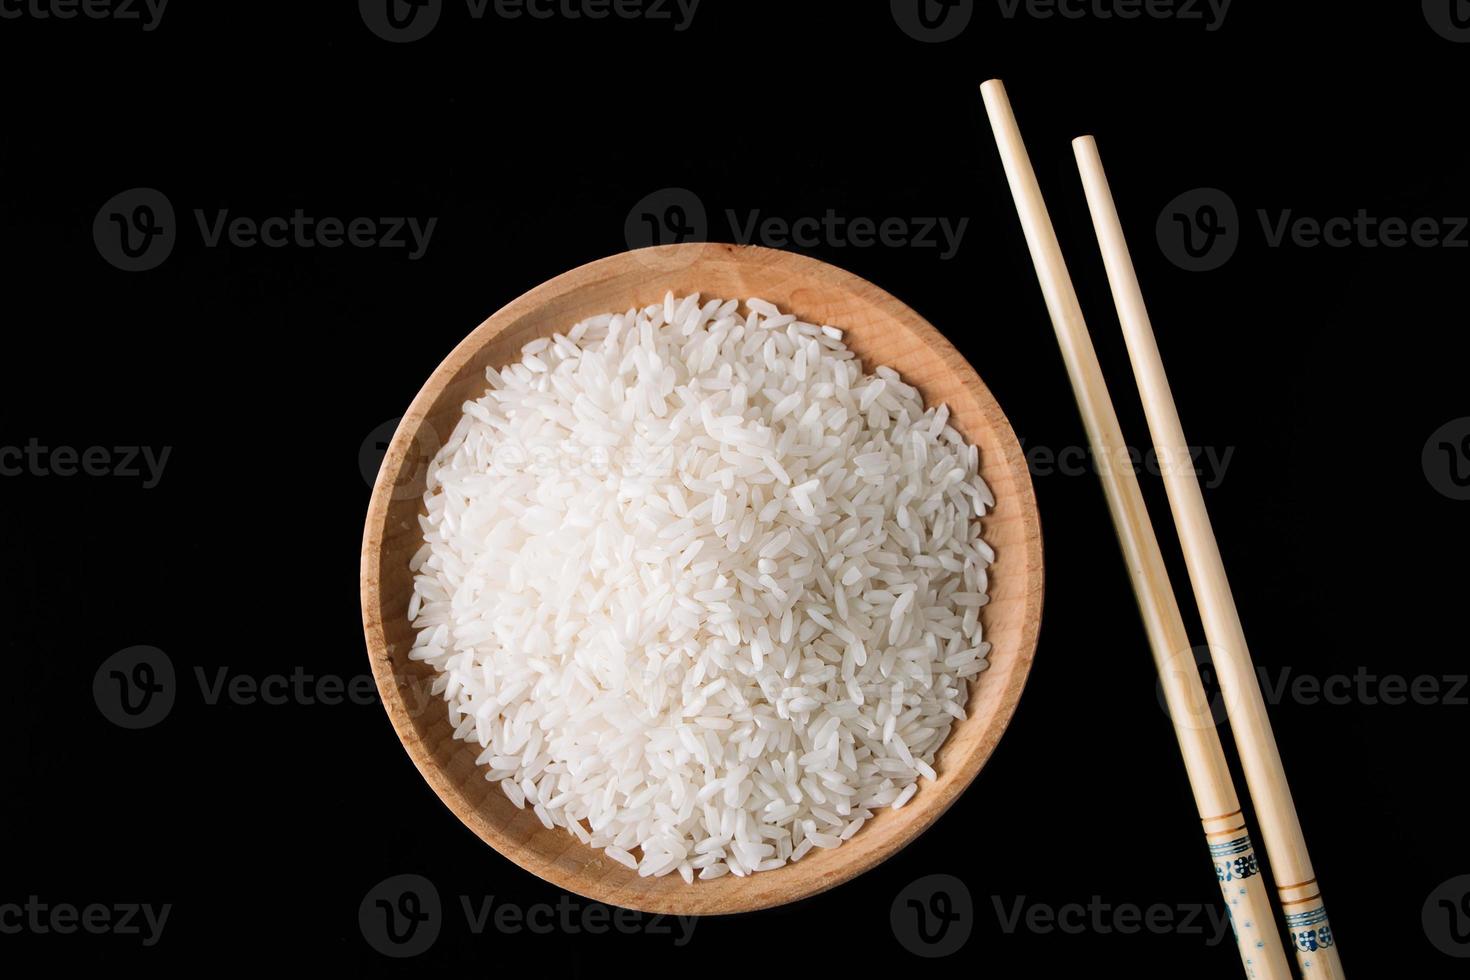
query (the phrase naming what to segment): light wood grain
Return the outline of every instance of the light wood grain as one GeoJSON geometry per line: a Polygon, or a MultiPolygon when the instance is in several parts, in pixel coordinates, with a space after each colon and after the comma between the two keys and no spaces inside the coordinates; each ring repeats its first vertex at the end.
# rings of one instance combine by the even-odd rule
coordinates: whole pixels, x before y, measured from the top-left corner
{"type": "Polygon", "coordinates": [[[1254,851],[1175,596],[1108,389],[1046,206],[1004,87],[999,81],[988,81],[981,90],[1031,255],[1094,455],[1100,461],[1099,476],[1124,555],[1206,838],[1234,924],[1239,953],[1246,976],[1263,980],[1291,980],[1290,968],[1273,922],[1269,893],[1260,874],[1243,874],[1253,866],[1254,851]]]}
{"type": "MultiPolygon", "coordinates": [[[[720,244],[689,244],[641,250],[600,260],[557,277],[512,302],[475,329],[436,370],[408,409],[386,454],[370,503],[361,556],[361,594],[368,653],[384,706],[409,756],[449,809],[484,841],[528,871],[586,898],[644,911],[683,914],[732,914],[797,901],[839,884],[887,859],[933,823],[971,782],[995,749],[1016,708],[1035,652],[1044,588],[1041,531],[1030,478],[1018,440],[1000,408],[977,374],[941,334],[900,301],[862,279],[811,258],[761,248],[720,244]],[[458,420],[462,404],[486,390],[485,368],[517,360],[521,346],[591,315],[659,302],[668,289],[729,298],[763,297],[809,321],[839,325],[867,368],[888,364],[922,392],[928,404],[947,403],[952,425],[980,449],[981,473],[994,492],[997,507],[983,519],[984,535],[998,556],[990,572],[990,602],[981,612],[991,663],[972,685],[967,720],[958,723],[936,757],[937,783],[922,781],[919,793],[901,810],[882,809],[853,839],[834,849],[813,851],[797,864],[739,879],[733,876],[686,885],[677,875],[648,880],[577,841],[563,829],[546,830],[529,810],[517,810],[474,762],[479,749],[453,739],[443,703],[427,693],[433,669],[407,660],[413,634],[406,613],[412,586],[407,561],[422,543],[418,523],[426,462],[458,420]]],[[[1004,324],[966,322],[955,329],[1005,329],[1004,324]]],[[[444,827],[404,828],[420,833],[443,833],[444,827]]]]}
{"type": "Polygon", "coordinates": [[[1141,291],[1095,140],[1084,136],[1073,144],[1099,243],[1151,434],[1161,465],[1163,479],[1252,800],[1260,822],[1262,839],[1284,904],[1283,911],[1302,974],[1315,980],[1337,980],[1344,976],[1335,938],[1332,934],[1257,677],[1141,291]]]}

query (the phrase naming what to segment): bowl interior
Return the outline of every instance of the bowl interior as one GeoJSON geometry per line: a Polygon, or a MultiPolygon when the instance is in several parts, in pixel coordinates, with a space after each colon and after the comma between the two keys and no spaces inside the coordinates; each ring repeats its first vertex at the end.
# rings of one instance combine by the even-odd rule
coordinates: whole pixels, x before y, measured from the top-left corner
{"type": "Polygon", "coordinates": [[[645,911],[680,914],[710,914],[754,910],[804,898],[849,879],[892,854],[931,824],[972,780],[995,747],[1017,704],[1035,650],[1042,600],[1041,537],[1032,486],[1018,441],[1003,413],[972,368],[937,331],[899,301],[871,284],[828,264],[790,253],[724,244],[688,244],[623,253],[573,270],[532,290],[486,320],[457,347],[431,377],[406,413],[388,449],[371,499],[362,554],[362,604],[369,656],[385,707],[408,753],[447,806],[476,834],[526,870],[589,899],[645,911]],[[885,363],[922,391],[927,404],[947,403],[954,427],[980,449],[981,471],[998,503],[983,521],[984,536],[997,553],[989,578],[991,600],[981,613],[986,638],[992,643],[989,668],[972,680],[967,719],[956,724],[936,759],[937,783],[922,780],[918,794],[901,810],[882,809],[849,841],[832,850],[815,849],[796,864],[742,878],[732,876],[686,885],[676,874],[648,880],[581,843],[561,828],[546,830],[530,810],[517,809],[475,764],[478,747],[453,739],[443,700],[428,693],[434,670],[406,658],[414,636],[406,615],[412,584],[407,562],[422,543],[418,523],[426,467],[461,415],[461,405],[486,391],[485,368],[514,362],[525,342],[566,329],[583,317],[657,303],[669,289],[728,298],[762,297],[810,322],[836,324],[868,370],[885,363]]]}

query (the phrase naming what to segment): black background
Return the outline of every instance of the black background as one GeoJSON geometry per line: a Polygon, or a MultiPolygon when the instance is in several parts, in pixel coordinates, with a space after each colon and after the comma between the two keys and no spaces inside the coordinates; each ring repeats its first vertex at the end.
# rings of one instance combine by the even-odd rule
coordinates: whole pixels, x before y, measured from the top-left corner
{"type": "MultiPolygon", "coordinates": [[[[1432,31],[1420,6],[1235,3],[1217,31],[1183,19],[1008,18],[986,1],[957,41],[921,44],[898,27],[887,3],[701,3],[688,31],[655,20],[472,19],[452,0],[432,35],[409,45],[380,41],[350,4],[171,4],[155,31],[124,21],[0,19],[0,319],[4,332],[0,446],[172,446],[162,481],[25,474],[0,478],[0,608],[5,614],[0,730],[6,750],[0,901],[173,903],[161,941],[145,949],[136,936],[0,934],[0,960],[344,968],[365,973],[456,964],[584,976],[621,969],[880,971],[929,968],[895,939],[888,912],[899,891],[922,875],[955,874],[973,896],[973,931],[962,951],[932,965],[1008,977],[1138,969],[1140,976],[1238,977],[1236,953],[1197,934],[1005,931],[996,904],[1216,905],[1219,898],[1096,476],[1036,472],[1047,554],[1046,613],[1035,667],[1012,727],[971,789],[932,830],[872,873],[806,902],[761,914],[701,921],[684,949],[666,935],[471,934],[457,896],[529,906],[560,894],[490,850],[450,814],[418,774],[376,704],[206,704],[194,674],[364,676],[357,587],[358,551],[369,490],[359,465],[364,438],[402,411],[434,366],[479,321],[527,289],[578,264],[623,250],[629,209],[660,188],[690,188],[708,210],[711,238],[730,238],[726,215],[969,218],[959,250],[822,243],[798,249],[867,277],[917,309],[968,355],[1031,450],[1086,445],[975,85],[1005,77],[1131,440],[1148,443],[1068,143],[1084,131],[1098,134],[1191,441],[1234,454],[1208,500],[1258,665],[1299,675],[1463,675],[1465,507],[1434,490],[1420,459],[1431,433],[1466,410],[1465,248],[1268,247],[1255,212],[1445,218],[1470,214],[1463,104],[1470,49],[1432,31]],[[203,246],[194,209],[263,218],[301,208],[311,215],[438,217],[426,255],[410,262],[404,249],[203,246]],[[395,964],[363,941],[357,906],[373,884],[400,872],[429,877],[446,903],[443,933],[424,956],[395,964]],[[180,675],[179,701],[162,724],[136,733],[112,726],[92,702],[91,679],[106,656],[139,643],[164,649],[180,675]],[[1198,186],[1224,189],[1241,211],[1241,245],[1220,270],[1191,274],[1166,260],[1152,229],[1168,201],[1198,186]],[[91,228],[104,201],[134,186],[161,189],[178,213],[178,244],[158,269],[123,273],[101,259],[91,228]]],[[[1457,977],[1464,967],[1430,945],[1420,915],[1431,890],[1470,867],[1462,812],[1466,706],[1373,703],[1281,703],[1271,713],[1347,967],[1356,976],[1457,977]]],[[[1178,585],[1185,583],[1157,478],[1143,478],[1178,585]]]]}

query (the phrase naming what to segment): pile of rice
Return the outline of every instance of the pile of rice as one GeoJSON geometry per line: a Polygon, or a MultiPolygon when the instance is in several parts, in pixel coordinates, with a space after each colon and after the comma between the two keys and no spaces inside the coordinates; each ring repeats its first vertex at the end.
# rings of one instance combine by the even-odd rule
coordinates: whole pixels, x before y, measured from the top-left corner
{"type": "Polygon", "coordinates": [[[412,657],[433,666],[457,736],[482,748],[477,761],[512,801],[647,877],[677,872],[687,881],[770,870],[851,838],[879,807],[903,807],[917,792],[954,720],[965,718],[968,679],[988,666],[979,618],[993,556],[978,522],[994,499],[978,474],[978,451],[947,424],[947,407],[925,409],[920,394],[886,366],[867,376],[837,328],[803,323],[766,302],[669,296],[661,304],[593,318],[525,346],[520,363],[487,372],[491,390],[472,403],[430,467],[409,617],[417,631],[412,657]]]}

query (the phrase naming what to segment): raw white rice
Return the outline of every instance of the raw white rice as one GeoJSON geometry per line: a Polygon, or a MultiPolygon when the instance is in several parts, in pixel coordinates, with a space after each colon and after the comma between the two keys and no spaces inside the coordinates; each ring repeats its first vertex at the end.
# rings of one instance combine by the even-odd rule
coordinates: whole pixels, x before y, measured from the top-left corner
{"type": "Polygon", "coordinates": [[[968,679],[989,665],[980,622],[993,552],[980,537],[980,519],[994,500],[978,473],[978,452],[889,367],[866,376],[836,327],[802,323],[764,300],[727,301],[669,294],[658,305],[595,317],[525,346],[522,362],[487,372],[489,392],[464,406],[464,416],[429,468],[410,617],[417,632],[411,657],[434,666],[456,736],[481,747],[477,761],[510,799],[646,877],[678,872],[686,882],[770,870],[851,838],[880,807],[900,808],[913,798],[968,696],[968,679]]]}

